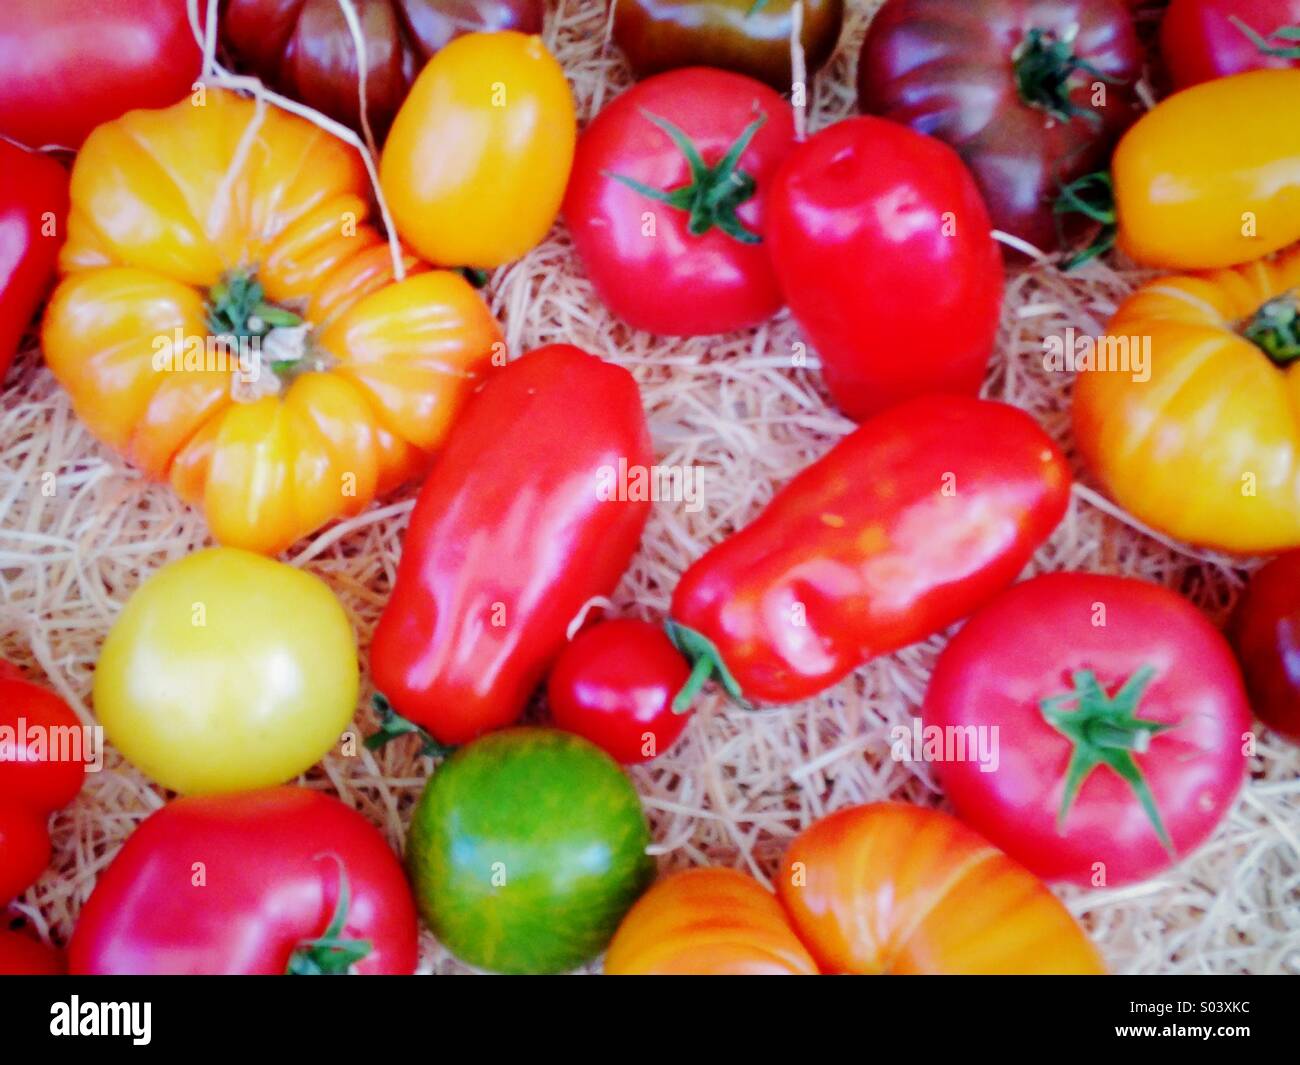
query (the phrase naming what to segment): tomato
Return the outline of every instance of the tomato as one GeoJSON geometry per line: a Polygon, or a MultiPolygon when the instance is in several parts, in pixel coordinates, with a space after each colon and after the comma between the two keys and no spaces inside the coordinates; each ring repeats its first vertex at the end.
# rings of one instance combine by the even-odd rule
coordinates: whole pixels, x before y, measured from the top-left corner
{"type": "Polygon", "coordinates": [[[590,598],[611,593],[635,553],[651,503],[619,481],[619,469],[648,469],[654,458],[637,384],[626,370],[566,345],[551,345],[524,356],[496,374],[473,401],[421,491],[411,517],[392,595],[381,617],[371,646],[371,670],[376,686],[398,714],[445,744],[458,744],[515,721],[565,645],[568,625],[590,598]]]}
{"type": "Polygon", "coordinates": [[[866,422],[782,488],[755,521],[702,556],[683,575],[672,597],[670,633],[680,650],[716,673],[733,698],[772,703],[794,702],[825,690],[870,659],[937,633],[973,611],[1014,580],[1065,513],[1072,479],[1059,449],[1029,416],[1014,407],[961,396],[930,396],[903,404],[866,422]]]}
{"type": "Polygon", "coordinates": [[[0,976],[34,975],[39,976],[54,976],[63,975],[65,967],[62,955],[56,949],[22,933],[0,927],[0,976]]]}
{"type": "Polygon", "coordinates": [[[1300,284],[1299,251],[1234,269],[1193,276],[1168,277],[1149,283],[1125,300],[1111,320],[1094,366],[1084,368],[1076,380],[1073,403],[1074,432],[1081,455],[1111,496],[1143,522],[1172,537],[1233,552],[1269,552],[1300,545],[1300,428],[1295,399],[1300,388],[1300,335],[1294,291],[1300,284]]]}
{"type": "Polygon", "coordinates": [[[21,894],[36,881],[49,863],[52,848],[47,826],[50,813],[68,805],[80,793],[90,752],[80,720],[59,697],[39,685],[26,681],[15,667],[0,661],[0,905],[21,894]]]}
{"type": "Polygon", "coordinates": [[[168,106],[187,94],[200,74],[201,55],[188,19],[186,0],[5,0],[4,20],[0,23],[0,134],[33,146],[58,145],[76,149],[95,127],[132,109],[168,106]]]}
{"type": "Polygon", "coordinates": [[[1105,165],[1116,138],[1140,114],[1135,89],[1144,61],[1130,12],[1123,0],[887,0],[871,21],[858,64],[859,103],[863,110],[898,121],[953,145],[969,165],[986,200],[993,225],[1042,249],[1056,248],[1061,237],[1055,205],[1062,187],[1105,165]]]}
{"type": "Polygon", "coordinates": [[[1255,714],[1268,726],[1289,739],[1300,743],[1300,553],[1293,552],[1278,557],[1256,572],[1232,617],[1229,634],[1241,664],[1255,714]]]}
{"type": "Polygon", "coordinates": [[[608,975],[816,975],[817,967],[790,927],[786,915],[772,894],[750,877],[730,868],[699,868],[676,873],[656,883],[628,912],[608,948],[603,971],[608,975]]]}
{"type": "Polygon", "coordinates": [[[575,735],[548,729],[518,728],[496,733],[460,749],[438,768],[429,781],[414,814],[407,843],[407,862],[421,913],[438,940],[461,959],[481,968],[508,973],[550,973],[568,971],[595,957],[606,946],[623,916],[653,876],[653,863],[645,853],[651,837],[636,791],[619,767],[598,748],[575,735]]]}
{"type": "Polygon", "coordinates": [[[727,332],[759,324],[780,309],[782,298],[763,236],[764,200],[774,170],[794,145],[793,109],[773,89],[744,76],[704,68],[694,68],[661,74],[629,89],[599,113],[580,139],[563,211],[577,251],[603,303],[633,326],[661,334],[696,335],[727,332]]]}
{"type": "Polygon", "coordinates": [[[1144,879],[1164,869],[1202,843],[1226,814],[1242,785],[1246,762],[1242,752],[1251,721],[1240,674],[1225,639],[1191,604],[1168,589],[1134,580],[1097,574],[1053,573],[1017,585],[971,619],[945,649],[934,671],[921,716],[926,725],[969,736],[989,734],[998,748],[996,766],[953,751],[936,765],[943,789],[961,819],[1041,877],[1095,886],[1116,886],[1144,879]]]}
{"type": "Polygon", "coordinates": [[[1297,66],[1300,62],[1300,52],[1294,36],[1277,36],[1279,30],[1284,31],[1300,26],[1300,0],[1172,0],[1160,24],[1160,51],[1175,87],[1180,88],[1255,69],[1297,66]]]}
{"type": "MultiPolygon", "coordinates": [[[[638,79],[674,68],[700,66],[734,71],[763,81],[779,91],[788,92],[792,87],[791,42],[793,0],[648,0],[615,0],[612,36],[638,79]]],[[[840,35],[843,19],[843,0],[803,0],[800,40],[804,50],[807,73],[816,73],[829,59],[840,35]]]]}
{"type": "Polygon", "coordinates": [[[572,163],[576,133],[574,102],[562,68],[546,49],[540,37],[507,31],[469,34],[449,43],[423,69],[398,113],[382,155],[380,172],[383,191],[401,237],[431,262],[458,267],[493,268],[521,256],[545,238],[559,210],[572,163]]]}
{"type": "Polygon", "coordinates": [[[582,736],[624,764],[645,762],[668,750],[686,727],[688,703],[678,712],[674,701],[690,679],[690,668],[660,627],[641,620],[623,618],[600,622],[578,633],[562,652],[549,673],[547,692],[552,721],[558,727],[582,736]]]}
{"type": "Polygon", "coordinates": [[[851,418],[860,419],[927,391],[977,392],[982,382],[998,325],[1003,281],[1001,258],[991,234],[987,211],[972,177],[951,147],[884,119],[861,117],[836,122],[796,147],[785,160],[769,188],[764,231],[786,302],[821,359],[822,371],[834,402],[851,418]]]}
{"type": "MultiPolygon", "coordinates": [[[[221,14],[221,40],[240,68],[260,76],[268,85],[360,131],[359,74],[355,41],[339,0],[228,0],[221,14]]],[[[417,73],[435,52],[465,32],[513,29],[536,34],[542,30],[542,0],[381,0],[356,5],[367,61],[365,89],[369,124],[376,138],[382,140],[417,73]]]]}
{"type": "Polygon", "coordinates": [[[1141,264],[1168,269],[1203,270],[1247,263],[1284,248],[1300,237],[1300,126],[1273,121],[1276,114],[1300,110],[1300,69],[1254,71],[1203,83],[1168,97],[1132,126],[1117,147],[1111,164],[1120,248],[1141,264]]]}
{"type": "Polygon", "coordinates": [[[186,793],[228,792],[280,784],[307,770],[329,751],[351,720],[356,707],[359,679],[355,638],[347,614],[323,581],[301,570],[237,549],[213,548],[173,561],[148,579],[131,596],[106,638],[95,673],[94,708],[109,740],[134,764],[167,788],[186,793]]]}
{"type": "Polygon", "coordinates": [[[900,804],[882,803],[846,808],[816,822],[793,840],[784,857],[776,890],[798,934],[823,972],[859,974],[1096,974],[1105,972],[1101,957],[1062,904],[1029,872],[951,816],[935,810],[900,804]]]}
{"type": "Polygon", "coordinates": [[[69,947],[69,971],[76,975],[411,974],[416,964],[418,931],[415,907],[399,861],[379,832],[364,817],[329,795],[300,788],[284,787],[231,795],[182,798],[165,805],[137,827],[99,879],[81,913],[69,947]]]}
{"type": "Polygon", "coordinates": [[[394,284],[389,246],[367,221],[370,187],[360,158],[352,149],[308,122],[262,104],[226,92],[208,89],[203,107],[185,101],[165,111],[133,113],[91,135],[74,166],[69,238],[59,260],[64,277],[51,301],[41,334],[46,359],[90,429],[153,478],[169,480],[184,500],[201,505],[218,542],[274,554],[338,516],[356,514],[376,498],[423,472],[477,381],[489,371],[500,334],[482,300],[460,276],[407,263],[414,276],[394,284]]]}
{"type": "Polygon", "coordinates": [[[0,378],[2,382],[24,333],[53,281],[58,252],[65,235],[68,200],[68,174],[55,160],[0,140],[0,378]]]}

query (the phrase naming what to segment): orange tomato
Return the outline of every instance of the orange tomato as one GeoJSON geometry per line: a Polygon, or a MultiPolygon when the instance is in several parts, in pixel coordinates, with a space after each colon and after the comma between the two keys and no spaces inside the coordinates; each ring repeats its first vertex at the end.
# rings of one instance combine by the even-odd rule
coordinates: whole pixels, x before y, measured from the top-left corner
{"type": "Polygon", "coordinates": [[[266,553],[277,552],[336,517],[358,513],[376,497],[423,471],[468,395],[492,366],[501,334],[482,300],[462,278],[407,259],[408,279],[394,284],[389,249],[368,219],[369,182],[357,152],[305,120],[219,89],[165,109],[133,112],[92,132],[73,166],[67,242],[59,260],[63,278],[51,301],[41,333],[46,359],[91,430],[154,478],[169,480],[183,498],[202,507],[218,541],[266,553]]]}
{"type": "Polygon", "coordinates": [[[813,824],[791,842],[784,859],[777,891],[794,927],[824,973],[1085,974],[1105,972],[1099,954],[1061,903],[1037,878],[952,817],[936,810],[898,804],[880,803],[844,809],[813,824]]]}
{"type": "Polygon", "coordinates": [[[702,868],[676,873],[655,884],[626,915],[607,952],[604,969],[608,975],[815,975],[818,969],[792,930],[776,899],[754,879],[729,868],[702,868]]]}

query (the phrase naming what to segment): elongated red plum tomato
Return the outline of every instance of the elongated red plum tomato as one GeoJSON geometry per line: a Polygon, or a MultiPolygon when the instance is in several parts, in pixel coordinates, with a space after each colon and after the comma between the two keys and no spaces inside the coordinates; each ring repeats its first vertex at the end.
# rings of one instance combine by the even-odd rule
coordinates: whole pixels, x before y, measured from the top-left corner
{"type": "Polygon", "coordinates": [[[1172,0],[1163,18],[1160,29],[1160,50],[1174,86],[1181,88],[1251,70],[1300,66],[1300,40],[1284,31],[1300,29],[1300,0],[1172,0]]]}
{"type": "Polygon", "coordinates": [[[951,748],[937,766],[943,789],[960,817],[1000,848],[1045,879],[1111,887],[1145,879],[1182,858],[1206,839],[1231,806],[1244,779],[1250,716],[1240,674],[1226,640],[1192,604],[1166,588],[1126,578],[1084,573],[1052,573],[1016,585],[973,618],[948,645],[935,668],[922,711],[924,726],[983,741],[982,753],[951,748]]]}
{"type": "Polygon", "coordinates": [[[622,764],[646,762],[671,748],[687,724],[687,713],[675,713],[673,703],[690,678],[690,668],[660,627],[645,621],[624,618],[600,622],[578,633],[562,652],[548,678],[548,700],[554,725],[590,740],[622,764]]]}
{"type": "Polygon", "coordinates": [[[1255,714],[1269,727],[1296,742],[1300,742],[1300,552],[1290,552],[1273,560],[1256,573],[1236,609],[1229,625],[1229,636],[1240,661],[1255,714]]]}
{"type": "Polygon", "coordinates": [[[0,29],[0,133],[34,147],[51,144],[77,148],[92,129],[131,110],[168,106],[190,92],[200,72],[201,55],[188,19],[186,0],[4,0],[0,29]]]}
{"type": "Polygon", "coordinates": [[[880,118],[859,117],[837,122],[796,147],[778,170],[768,195],[765,234],[787,304],[821,358],[823,375],[835,403],[849,416],[859,420],[901,401],[928,392],[977,393],[995,340],[1003,283],[1002,260],[991,234],[989,216],[971,175],[953,149],[935,139],[880,118]]]}
{"type": "Polygon", "coordinates": [[[400,863],[380,833],[364,817],[329,795],[294,786],[231,794],[177,799],[154,813],[136,829],[98,881],[82,912],[69,947],[69,970],[74,974],[177,974],[250,975],[411,974],[417,961],[417,921],[414,903],[400,863]]]}
{"type": "Polygon", "coordinates": [[[659,334],[688,336],[727,332],[761,323],[777,311],[783,302],[764,237],[764,204],[772,174],[794,145],[793,109],[773,89],[746,76],[697,66],[662,74],[635,85],[602,110],[580,138],[563,211],[577,250],[602,302],[631,325],[659,334]]]}

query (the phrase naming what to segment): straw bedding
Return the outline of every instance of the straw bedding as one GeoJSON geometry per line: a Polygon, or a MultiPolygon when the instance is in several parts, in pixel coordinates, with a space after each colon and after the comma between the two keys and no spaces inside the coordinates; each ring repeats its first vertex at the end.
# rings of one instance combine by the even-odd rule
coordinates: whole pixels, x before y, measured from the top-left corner
{"type": "MultiPolygon", "coordinates": [[[[515,354],[550,341],[569,341],[629,367],[640,384],[660,463],[703,467],[703,507],[693,514],[681,503],[657,503],[641,548],[614,598],[616,612],[661,618],[678,574],[707,547],[754,516],[776,489],[851,427],[828,406],[814,367],[791,365],[798,333],[786,314],[748,334],[665,342],[627,329],[605,313],[582,274],[561,226],[523,260],[498,270],[485,291],[515,354]]],[[[131,591],[161,566],[211,542],[201,515],[131,470],[83,429],[40,359],[33,338],[0,397],[0,654],[46,680],[89,721],[92,672],[102,639],[131,591]]],[[[889,729],[911,719],[943,636],[872,663],[820,698],[788,708],[746,713],[707,695],[676,748],[632,773],[654,827],[655,852],[664,870],[699,864],[732,865],[767,879],[788,839],[812,819],[847,804],[885,799],[943,806],[929,767],[890,759],[889,729]]],[[[1262,729],[1247,788],[1212,840],[1178,867],[1146,883],[1119,890],[1060,891],[1117,972],[1300,972],[1300,751],[1262,729]]],[[[1030,411],[1072,453],[1068,427],[1069,375],[1042,368],[1043,339],[1067,328],[1098,333],[1118,301],[1143,275],[1113,258],[1067,276],[1044,264],[1010,275],[998,349],[984,391],[1030,411]]],[[[1078,569],[1125,574],[1172,586],[1221,621],[1241,589],[1251,566],[1149,536],[1081,478],[1067,517],[1030,569],[1078,569]]],[[[104,771],[91,776],[80,800],[54,818],[55,857],[51,870],[10,911],[10,917],[64,943],[99,874],[137,823],[168,797],[110,750],[104,771]]],[[[392,583],[413,494],[409,490],[296,546],[285,558],[327,580],[354,619],[363,653],[392,583]]],[[[300,783],[330,791],[365,813],[400,848],[407,819],[432,765],[402,741],[377,754],[343,743],[300,783]]],[[[567,69],[584,119],[629,82],[626,67],[609,44],[604,0],[562,0],[549,13],[546,38],[567,69]]],[[[837,56],[817,81],[808,119],[812,130],[852,111],[853,64],[871,3],[856,0],[837,56]]],[[[420,971],[465,971],[425,934],[420,971]]],[[[372,726],[366,690],[354,726],[362,733],[372,726]]]]}

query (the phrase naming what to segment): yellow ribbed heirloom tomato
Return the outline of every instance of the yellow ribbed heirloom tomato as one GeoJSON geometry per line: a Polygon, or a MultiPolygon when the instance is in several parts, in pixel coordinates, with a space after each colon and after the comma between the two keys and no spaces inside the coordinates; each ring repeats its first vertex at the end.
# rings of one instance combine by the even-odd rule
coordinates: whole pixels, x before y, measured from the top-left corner
{"type": "Polygon", "coordinates": [[[189,795],[247,790],[282,784],[313,766],[337,741],[355,713],[360,678],[355,638],[345,610],[322,580],[295,567],[235,548],[211,548],[170,563],[149,578],[131,596],[106,638],[95,672],[94,709],[109,741],[131,762],[163,786],[189,795]]]}
{"type": "Polygon", "coordinates": [[[1111,496],[1140,520],[1164,533],[1192,543],[1241,553],[1278,551],[1300,545],[1300,321],[1295,294],[1300,285],[1299,248],[1273,261],[1261,260],[1235,269],[1161,278],[1142,287],[1119,307],[1107,331],[1132,352],[1149,344],[1149,380],[1129,356],[1129,372],[1094,367],[1078,374],[1073,399],[1074,430],[1083,458],[1111,496]]]}
{"type": "Polygon", "coordinates": [[[466,398],[492,367],[501,335],[485,304],[462,277],[406,259],[408,278],[395,283],[389,246],[368,220],[370,187],[362,160],[352,148],[303,119],[223,90],[211,89],[164,110],[132,112],[96,129],[85,143],[73,168],[67,242],[60,256],[61,277],[41,329],[46,360],[91,430],[153,478],[169,480],[183,499],[201,506],[218,541],[266,553],[276,553],[336,517],[358,513],[375,498],[424,471],[466,398]]]}
{"type": "Polygon", "coordinates": [[[539,38],[512,31],[468,34],[452,41],[432,58],[416,80],[393,125],[381,155],[381,184],[401,237],[429,261],[443,265],[492,268],[518,258],[542,240],[554,222],[566,187],[576,143],[576,120],[572,96],[563,71],[539,38]]]}

